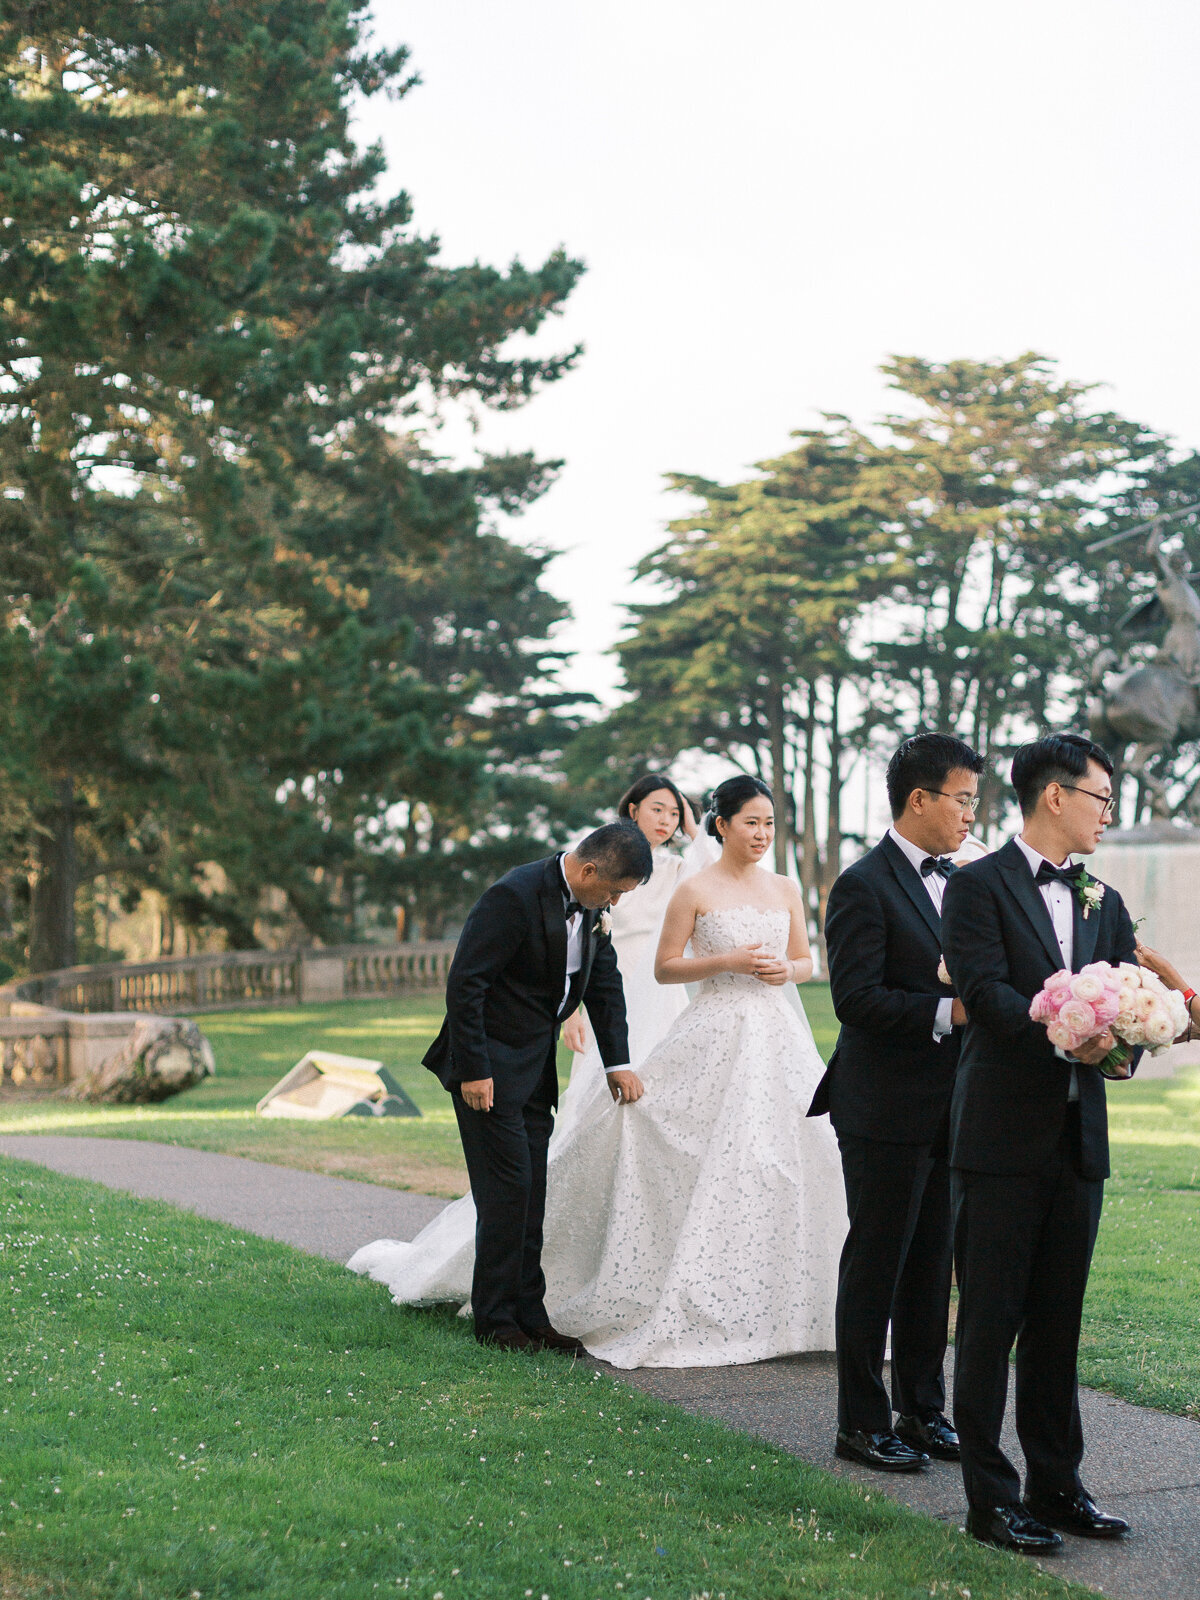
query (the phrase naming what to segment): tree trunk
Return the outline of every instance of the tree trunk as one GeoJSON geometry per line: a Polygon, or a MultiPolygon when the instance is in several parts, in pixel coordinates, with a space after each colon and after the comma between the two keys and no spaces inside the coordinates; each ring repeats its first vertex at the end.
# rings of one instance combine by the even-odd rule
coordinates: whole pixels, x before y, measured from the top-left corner
{"type": "Polygon", "coordinates": [[[800,862],[800,873],[805,902],[811,921],[819,896],[820,863],[816,832],[815,795],[816,740],[817,727],[815,682],[806,685],[806,700],[804,718],[805,744],[803,817],[800,862]]]}
{"type": "Polygon", "coordinates": [[[783,685],[772,683],[769,688],[767,710],[771,774],[770,778],[775,814],[774,860],[776,873],[786,874],[790,825],[790,811],[787,778],[785,766],[785,719],[783,685]]]}
{"type": "Polygon", "coordinates": [[[834,674],[831,678],[831,694],[827,740],[829,763],[827,793],[827,831],[821,880],[818,926],[823,943],[825,908],[829,891],[839,872],[842,843],[841,810],[843,781],[842,758],[842,739],[840,725],[840,694],[842,681],[840,675],[834,674]]]}
{"type": "Polygon", "coordinates": [[[75,966],[77,959],[75,904],[79,881],[79,870],[76,845],[76,804],[72,777],[65,777],[59,781],[56,806],[43,817],[38,843],[38,870],[32,893],[30,947],[30,970],[35,973],[75,966]]]}

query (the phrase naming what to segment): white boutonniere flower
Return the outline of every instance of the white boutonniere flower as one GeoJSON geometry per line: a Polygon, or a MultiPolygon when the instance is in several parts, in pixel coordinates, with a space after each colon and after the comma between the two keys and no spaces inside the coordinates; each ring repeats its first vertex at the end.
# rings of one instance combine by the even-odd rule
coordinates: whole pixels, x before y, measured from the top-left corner
{"type": "Polygon", "coordinates": [[[596,930],[599,935],[608,936],[611,932],[611,911],[607,908],[600,913],[596,923],[596,930]]]}
{"type": "Polygon", "coordinates": [[[1076,892],[1080,906],[1083,920],[1086,920],[1091,912],[1099,909],[1105,893],[1105,886],[1084,872],[1077,881],[1076,892]]]}

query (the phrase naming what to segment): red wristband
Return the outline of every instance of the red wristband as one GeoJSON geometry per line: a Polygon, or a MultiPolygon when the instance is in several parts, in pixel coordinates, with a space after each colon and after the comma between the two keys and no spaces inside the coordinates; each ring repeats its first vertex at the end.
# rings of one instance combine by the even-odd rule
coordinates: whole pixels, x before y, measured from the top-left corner
{"type": "Polygon", "coordinates": [[[1187,988],[1183,993],[1183,997],[1186,1003],[1189,1007],[1193,999],[1196,998],[1196,991],[1191,988],[1187,988]]]}

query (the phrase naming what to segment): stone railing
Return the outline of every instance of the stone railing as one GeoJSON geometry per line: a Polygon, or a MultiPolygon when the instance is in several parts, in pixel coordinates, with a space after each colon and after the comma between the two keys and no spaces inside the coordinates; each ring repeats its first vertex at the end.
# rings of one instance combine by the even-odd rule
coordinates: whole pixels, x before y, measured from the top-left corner
{"type": "Polygon", "coordinates": [[[13,1000],[75,1013],[146,1011],[180,1015],[219,1010],[288,1005],[399,993],[443,987],[455,947],[453,941],[428,941],[389,946],[356,945],[316,949],[232,952],[139,963],[116,963],[72,968],[42,974],[0,989],[0,1014],[10,1009],[13,1000]]]}

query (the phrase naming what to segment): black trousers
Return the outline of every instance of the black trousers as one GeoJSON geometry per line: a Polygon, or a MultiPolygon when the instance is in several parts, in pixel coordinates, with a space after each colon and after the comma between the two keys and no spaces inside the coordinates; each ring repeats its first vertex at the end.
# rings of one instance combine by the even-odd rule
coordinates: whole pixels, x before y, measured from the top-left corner
{"type": "Polygon", "coordinates": [[[944,1361],[947,1343],[952,1266],[952,1240],[949,1183],[944,1141],[910,1146],[838,1134],[850,1225],[841,1257],[836,1312],[839,1428],[845,1431],[883,1432],[892,1429],[892,1406],[903,1415],[927,1416],[945,1411],[944,1361]],[[892,1327],[892,1396],[889,1400],[882,1373],[889,1320],[892,1327]]]}
{"type": "Polygon", "coordinates": [[[1073,1106],[1053,1161],[1036,1175],[1007,1175],[958,1170],[952,1172],[955,1258],[959,1288],[954,1403],[966,1497],[978,1509],[1015,1503],[1020,1495],[1020,1476],[999,1446],[1009,1378],[1009,1358],[1015,1341],[1016,1428],[1027,1465],[1026,1489],[1044,1493],[1077,1491],[1083,1439],[1078,1402],[1077,1363],[1082,1307],[1103,1200],[1103,1180],[1082,1179],[1078,1172],[1078,1112],[1073,1106]]]}
{"type": "Polygon", "coordinates": [[[468,1107],[456,1091],[453,1100],[477,1214],[475,1263],[472,1286],[472,1307],[476,1337],[484,1338],[497,1332],[543,1327],[549,1322],[544,1302],[545,1280],[541,1265],[546,1187],[546,1159],[556,1097],[555,1058],[552,1046],[544,1072],[532,1094],[523,1099],[507,1098],[499,1091],[491,1112],[477,1112],[468,1107]]]}

